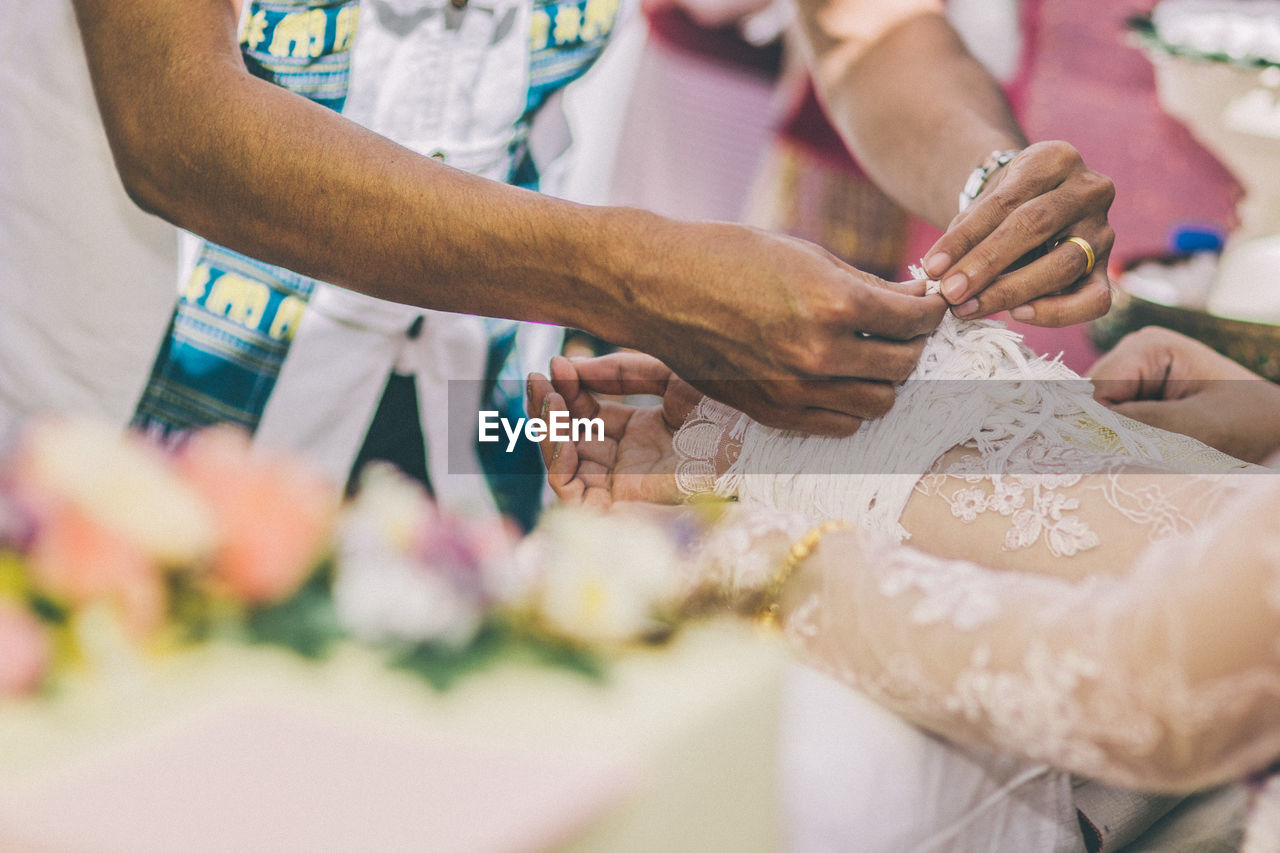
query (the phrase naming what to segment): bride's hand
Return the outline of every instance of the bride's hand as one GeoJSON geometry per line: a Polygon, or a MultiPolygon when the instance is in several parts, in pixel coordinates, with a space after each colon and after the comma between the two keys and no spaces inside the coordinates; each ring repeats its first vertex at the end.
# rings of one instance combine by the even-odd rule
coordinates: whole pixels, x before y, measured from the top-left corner
{"type": "Polygon", "coordinates": [[[571,361],[560,356],[551,361],[551,379],[535,373],[529,377],[529,415],[548,419],[553,411],[567,411],[571,418],[600,418],[604,425],[604,440],[594,440],[589,430],[577,441],[541,441],[541,449],[552,489],[563,502],[605,508],[619,501],[678,503],[681,497],[675,481],[676,456],[672,443],[674,435],[702,395],[680,379],[659,360],[637,353],[617,353],[599,358],[571,361]],[[659,404],[639,406],[617,400],[601,399],[596,395],[622,396],[649,395],[662,398],[659,404]]]}
{"type": "Polygon", "coordinates": [[[1091,368],[1088,375],[1095,385],[1094,397],[1119,413],[1159,428],[1189,435],[1236,458],[1259,463],[1280,448],[1280,388],[1199,342],[1178,333],[1158,327],[1148,327],[1126,336],[1091,368]]]}

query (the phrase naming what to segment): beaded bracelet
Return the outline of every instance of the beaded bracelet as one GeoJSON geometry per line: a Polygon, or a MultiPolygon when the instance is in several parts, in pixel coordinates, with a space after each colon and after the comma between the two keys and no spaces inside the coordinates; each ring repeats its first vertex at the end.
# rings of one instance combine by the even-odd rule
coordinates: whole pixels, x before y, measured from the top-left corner
{"type": "Polygon", "coordinates": [[[762,604],[757,614],[758,621],[767,626],[776,626],[780,624],[779,615],[781,594],[786,584],[802,562],[810,556],[824,536],[831,531],[850,528],[848,522],[832,519],[823,522],[810,529],[791,546],[781,566],[764,591],[762,604]]]}

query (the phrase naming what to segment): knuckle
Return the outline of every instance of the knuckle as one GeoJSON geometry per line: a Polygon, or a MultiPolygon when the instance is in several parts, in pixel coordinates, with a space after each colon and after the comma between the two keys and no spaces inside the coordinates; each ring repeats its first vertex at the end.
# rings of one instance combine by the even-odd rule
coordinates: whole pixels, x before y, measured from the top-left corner
{"type": "Polygon", "coordinates": [[[991,274],[999,273],[1000,257],[993,247],[984,242],[969,253],[971,258],[966,271],[970,278],[991,274]]]}
{"type": "Polygon", "coordinates": [[[1120,343],[1130,342],[1131,345],[1145,347],[1163,344],[1172,339],[1173,333],[1163,327],[1155,326],[1147,326],[1125,336],[1120,343]]]}
{"type": "Polygon", "coordinates": [[[1104,225],[1098,230],[1097,240],[1098,244],[1094,249],[1102,256],[1108,255],[1113,247],[1115,242],[1115,230],[1109,225],[1104,225]]]}
{"type": "Polygon", "coordinates": [[[888,368],[888,378],[895,383],[899,383],[905,381],[912,373],[917,363],[917,358],[913,356],[908,357],[901,357],[888,368]]]}
{"type": "Polygon", "coordinates": [[[844,283],[838,285],[825,283],[804,298],[798,312],[805,322],[818,327],[843,326],[853,321],[859,313],[862,297],[859,287],[851,287],[844,283]]]}
{"type": "Polygon", "coordinates": [[[1001,221],[1010,218],[1022,203],[1012,192],[1003,191],[999,188],[991,194],[990,204],[995,216],[1001,221]]]}
{"type": "Polygon", "coordinates": [[[1088,179],[1087,188],[1089,196],[1095,199],[1105,208],[1109,208],[1116,198],[1116,189],[1113,180],[1099,173],[1090,171],[1086,174],[1088,179]]]}
{"type": "Polygon", "coordinates": [[[1025,205],[1013,215],[1010,221],[1017,234],[1030,243],[1038,243],[1043,242],[1052,230],[1051,223],[1052,215],[1048,209],[1041,205],[1025,205]]]}
{"type": "Polygon", "coordinates": [[[994,286],[977,297],[978,306],[976,311],[970,316],[974,318],[982,318],[1022,303],[1028,301],[1006,293],[1004,288],[994,286]]]}
{"type": "Polygon", "coordinates": [[[1106,314],[1111,308],[1113,301],[1113,294],[1111,286],[1106,286],[1098,288],[1098,294],[1095,299],[1094,307],[1095,311],[1095,318],[1106,314]]]}
{"type": "Polygon", "coordinates": [[[833,348],[830,342],[823,338],[814,338],[807,341],[801,352],[797,365],[802,372],[812,375],[823,375],[829,372],[833,358],[833,348]]]}
{"type": "Polygon", "coordinates": [[[805,372],[807,367],[806,363],[809,357],[808,339],[806,329],[806,336],[787,336],[773,339],[770,344],[777,347],[778,353],[777,360],[773,363],[782,368],[786,375],[805,372]]]}
{"type": "Polygon", "coordinates": [[[859,286],[835,288],[823,301],[823,318],[825,322],[841,325],[849,323],[856,319],[862,310],[866,296],[863,288],[859,286]]]}
{"type": "Polygon", "coordinates": [[[888,369],[891,379],[896,382],[903,381],[910,375],[917,365],[920,355],[923,350],[924,343],[921,339],[918,343],[914,342],[907,346],[898,349],[892,357],[888,359],[888,369]]]}
{"type": "Polygon", "coordinates": [[[896,394],[891,386],[878,384],[869,386],[865,398],[865,404],[863,408],[868,417],[875,418],[883,417],[891,410],[896,398],[896,394]]]}
{"type": "Polygon", "coordinates": [[[1064,140],[1052,140],[1044,143],[1046,149],[1055,162],[1062,166],[1072,166],[1082,162],[1080,155],[1074,146],[1064,140]]]}
{"type": "Polygon", "coordinates": [[[1073,243],[1064,243],[1061,248],[1066,250],[1059,253],[1061,268],[1068,283],[1077,281],[1084,275],[1088,265],[1088,258],[1082,248],[1073,243]]]}

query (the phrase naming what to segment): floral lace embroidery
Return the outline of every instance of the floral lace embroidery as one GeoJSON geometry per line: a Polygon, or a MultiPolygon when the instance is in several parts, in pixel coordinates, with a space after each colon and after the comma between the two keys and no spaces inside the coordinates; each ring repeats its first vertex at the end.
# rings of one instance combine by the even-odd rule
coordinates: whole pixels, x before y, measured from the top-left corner
{"type": "MultiPolygon", "coordinates": [[[[1108,504],[1127,519],[1149,528],[1149,537],[1152,541],[1172,535],[1184,535],[1194,530],[1194,525],[1183,511],[1178,502],[1163,490],[1152,484],[1147,484],[1137,489],[1127,488],[1115,471],[1107,471],[1108,475],[1092,487],[1099,490],[1108,504]]],[[[1224,476],[1197,475],[1207,488],[1223,484],[1224,476]]]]}
{"type": "Polygon", "coordinates": [[[1070,556],[1101,544],[1099,537],[1080,518],[1065,514],[1079,508],[1079,499],[1061,494],[1058,490],[1076,485],[1083,479],[1082,470],[1097,467],[1099,459],[1108,459],[1076,448],[1050,447],[1042,439],[1025,442],[1010,455],[1007,466],[1027,474],[989,473],[982,455],[968,455],[950,463],[944,474],[930,473],[917,484],[916,491],[948,502],[953,516],[965,523],[971,523],[988,510],[1010,519],[1003,548],[1010,551],[1028,548],[1043,539],[1054,557],[1070,556]],[[942,490],[951,478],[958,478],[972,485],[947,494],[942,490]]]}
{"type": "Polygon", "coordinates": [[[686,499],[716,494],[716,483],[720,468],[727,469],[737,457],[741,447],[741,441],[734,438],[745,415],[729,407],[703,396],[673,438],[673,445],[677,459],[675,474],[677,488],[686,499]]]}
{"type": "Polygon", "coordinates": [[[921,596],[909,613],[913,622],[922,625],[946,623],[960,630],[972,630],[988,623],[1000,614],[999,601],[987,580],[986,572],[974,564],[963,562],[951,562],[941,571],[935,566],[922,566],[910,558],[913,552],[894,548],[881,565],[879,577],[879,592],[888,597],[897,597],[910,591],[918,592],[921,596]]]}
{"type": "MultiPolygon", "coordinates": [[[[1188,789],[1222,781],[1267,766],[1280,752],[1280,648],[1252,638],[1273,639],[1280,624],[1280,531],[1258,526],[1280,507],[1280,482],[1243,483],[1213,518],[1153,544],[1123,575],[1070,582],[1043,575],[988,570],[968,562],[938,558],[907,546],[867,537],[848,554],[848,567],[829,566],[822,586],[787,618],[787,638],[802,655],[908,718],[962,742],[979,742],[1114,784],[1132,787],[1188,789]],[[1197,639],[1195,625],[1204,613],[1242,613],[1239,624],[1198,623],[1215,634],[1197,639]],[[1224,546],[1239,539],[1239,519],[1252,512],[1257,533],[1240,553],[1224,546]],[[1250,607],[1261,591],[1266,610],[1250,607]]],[[[1192,477],[1168,491],[1187,500],[1202,497],[1201,478],[1192,477]]]]}
{"type": "Polygon", "coordinates": [[[1042,540],[1053,557],[1072,556],[1102,544],[1098,535],[1073,512],[1080,509],[1084,491],[1097,492],[1108,506],[1129,521],[1144,528],[1150,542],[1194,530],[1190,505],[1202,503],[1211,507],[1233,491],[1237,478],[1226,474],[1181,474],[1167,485],[1128,476],[1135,473],[1170,470],[1166,466],[1149,461],[1138,463],[1126,456],[1073,447],[1054,446],[1038,438],[1025,442],[1012,453],[1000,473],[989,470],[989,460],[973,452],[947,464],[944,471],[933,471],[916,483],[916,492],[945,501],[954,517],[967,525],[987,512],[995,512],[1011,521],[1003,543],[1004,551],[1027,549],[1042,540]],[[1191,481],[1200,495],[1193,501],[1185,494],[1191,481]],[[1073,487],[1079,487],[1075,496],[1062,493],[1073,487]],[[966,485],[948,492],[958,479],[966,485]]]}

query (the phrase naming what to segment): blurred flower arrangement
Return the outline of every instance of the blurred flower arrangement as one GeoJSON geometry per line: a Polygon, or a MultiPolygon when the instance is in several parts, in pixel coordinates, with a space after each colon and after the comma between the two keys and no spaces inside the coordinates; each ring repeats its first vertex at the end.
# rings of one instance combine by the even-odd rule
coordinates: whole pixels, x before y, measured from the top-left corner
{"type": "Polygon", "coordinates": [[[499,658],[523,657],[601,677],[609,650],[630,642],[660,639],[673,631],[680,616],[683,592],[678,569],[683,533],[669,522],[555,510],[524,540],[502,520],[464,517],[441,512],[421,487],[389,468],[368,468],[357,496],[342,504],[332,486],[299,460],[251,451],[247,436],[229,427],[202,431],[171,453],[107,425],[80,421],[45,421],[32,426],[0,475],[0,698],[53,686],[67,672],[96,669],[109,650],[139,656],[162,655],[210,640],[272,644],[318,659],[342,642],[374,647],[394,667],[411,671],[438,687],[499,658]]]}

